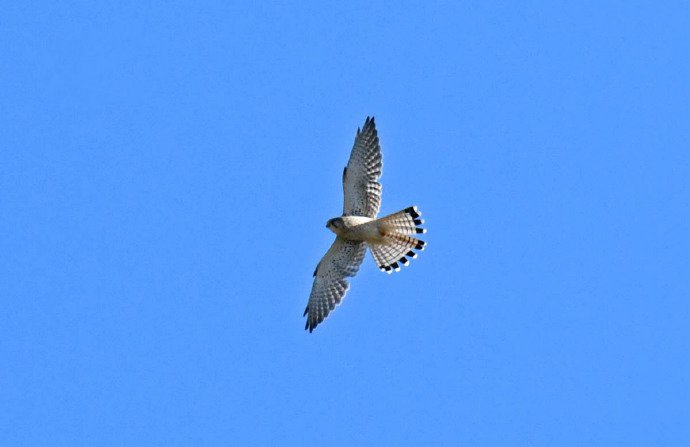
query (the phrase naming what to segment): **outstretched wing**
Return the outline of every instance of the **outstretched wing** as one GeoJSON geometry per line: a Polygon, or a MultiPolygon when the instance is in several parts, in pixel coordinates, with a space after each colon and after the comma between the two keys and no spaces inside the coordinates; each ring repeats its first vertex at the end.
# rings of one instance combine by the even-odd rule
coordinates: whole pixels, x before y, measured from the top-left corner
{"type": "Polygon", "coordinates": [[[344,204],[343,215],[355,215],[375,218],[379,211],[381,200],[382,187],[378,181],[382,172],[382,155],[373,117],[367,117],[363,128],[358,130],[348,164],[343,173],[344,204]]]}
{"type": "Polygon", "coordinates": [[[319,263],[314,273],[315,277],[308,304],[303,315],[308,315],[305,328],[312,332],[315,327],[324,320],[331,311],[339,304],[349,288],[349,284],[346,278],[355,276],[365,256],[366,246],[365,242],[354,242],[337,237],[333,244],[319,263]]]}

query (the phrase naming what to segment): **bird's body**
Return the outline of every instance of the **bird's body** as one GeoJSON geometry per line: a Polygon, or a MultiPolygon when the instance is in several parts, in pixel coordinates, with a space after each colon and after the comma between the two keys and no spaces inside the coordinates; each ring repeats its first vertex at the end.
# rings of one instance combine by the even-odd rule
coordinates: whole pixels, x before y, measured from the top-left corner
{"type": "Polygon", "coordinates": [[[338,236],[347,240],[366,242],[379,242],[382,240],[381,227],[377,220],[366,216],[343,216],[332,219],[327,222],[327,227],[338,236]]]}
{"type": "Polygon", "coordinates": [[[426,243],[411,236],[427,232],[419,226],[423,224],[417,207],[410,207],[381,218],[377,218],[380,205],[382,188],[378,180],[382,171],[382,158],[374,118],[367,118],[361,132],[358,128],[350,159],[343,173],[344,207],[342,216],[329,219],[326,226],[337,235],[335,241],[319,263],[314,273],[314,282],[307,307],[304,314],[308,316],[305,328],[311,332],[340,302],[349,288],[348,278],[356,275],[368,246],[380,270],[389,273],[400,270],[399,264],[408,265],[408,258],[416,258],[415,250],[423,250],[426,243]]]}

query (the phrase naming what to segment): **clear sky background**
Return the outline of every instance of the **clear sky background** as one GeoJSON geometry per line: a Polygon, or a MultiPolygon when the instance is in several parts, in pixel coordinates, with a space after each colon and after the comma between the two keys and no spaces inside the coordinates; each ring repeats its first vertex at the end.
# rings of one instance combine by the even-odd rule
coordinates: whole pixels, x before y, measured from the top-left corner
{"type": "Polygon", "coordinates": [[[0,445],[243,445],[690,446],[690,7],[667,2],[283,2],[5,2],[0,13],[0,445]],[[341,177],[356,131],[368,114],[376,116],[384,157],[382,214],[418,204],[428,225],[428,248],[399,274],[380,274],[369,254],[342,305],[310,335],[301,316],[312,285],[312,270],[334,238],[324,223],[342,211],[341,177]]]}

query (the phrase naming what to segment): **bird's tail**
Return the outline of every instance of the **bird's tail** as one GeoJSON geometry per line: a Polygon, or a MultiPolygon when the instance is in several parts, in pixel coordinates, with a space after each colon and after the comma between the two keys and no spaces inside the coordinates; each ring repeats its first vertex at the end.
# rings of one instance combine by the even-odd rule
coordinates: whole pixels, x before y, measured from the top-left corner
{"type": "Polygon", "coordinates": [[[411,207],[376,220],[384,239],[382,243],[369,243],[371,252],[379,268],[390,274],[393,270],[400,271],[400,263],[406,266],[409,262],[408,258],[416,258],[417,254],[412,250],[424,250],[426,243],[409,235],[426,233],[426,229],[419,227],[425,222],[420,218],[421,214],[416,207],[411,207]]]}

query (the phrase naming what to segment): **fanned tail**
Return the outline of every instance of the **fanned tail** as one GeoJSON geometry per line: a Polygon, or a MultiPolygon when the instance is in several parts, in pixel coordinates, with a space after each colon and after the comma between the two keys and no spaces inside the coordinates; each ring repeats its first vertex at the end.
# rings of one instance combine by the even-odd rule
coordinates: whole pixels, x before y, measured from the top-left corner
{"type": "Polygon", "coordinates": [[[383,226],[384,231],[393,232],[409,235],[426,233],[426,229],[419,227],[425,222],[420,218],[421,214],[416,206],[413,206],[387,216],[377,219],[383,226]]]}
{"type": "Polygon", "coordinates": [[[409,262],[408,258],[416,258],[417,254],[413,250],[424,250],[426,243],[408,235],[426,233],[426,229],[419,227],[425,222],[420,218],[421,214],[416,207],[410,207],[379,219],[385,242],[377,244],[369,244],[372,254],[380,270],[389,273],[400,270],[400,264],[407,266],[409,262]]]}

